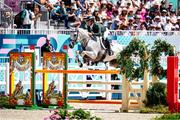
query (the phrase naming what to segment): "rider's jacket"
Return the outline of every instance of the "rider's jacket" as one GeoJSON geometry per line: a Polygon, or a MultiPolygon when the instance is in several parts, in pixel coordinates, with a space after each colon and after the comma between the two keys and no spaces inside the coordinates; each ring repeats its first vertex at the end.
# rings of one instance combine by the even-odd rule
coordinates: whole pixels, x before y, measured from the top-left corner
{"type": "Polygon", "coordinates": [[[105,28],[102,24],[96,23],[94,23],[92,27],[90,26],[88,26],[88,32],[90,32],[94,35],[92,36],[103,36],[103,34],[106,30],[106,26],[105,28]]]}

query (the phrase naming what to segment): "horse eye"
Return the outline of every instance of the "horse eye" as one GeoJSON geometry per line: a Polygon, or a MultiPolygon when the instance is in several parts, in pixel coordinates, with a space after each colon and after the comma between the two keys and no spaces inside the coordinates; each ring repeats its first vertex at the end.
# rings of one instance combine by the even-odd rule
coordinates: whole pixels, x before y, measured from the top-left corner
{"type": "Polygon", "coordinates": [[[76,35],[78,34],[74,34],[74,37],[78,36],[76,35]]]}

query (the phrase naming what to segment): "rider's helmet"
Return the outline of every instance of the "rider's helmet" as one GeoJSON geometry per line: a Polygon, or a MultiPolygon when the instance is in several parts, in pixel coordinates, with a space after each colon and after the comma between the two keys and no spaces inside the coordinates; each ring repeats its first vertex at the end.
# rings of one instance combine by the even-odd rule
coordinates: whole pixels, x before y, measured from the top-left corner
{"type": "Polygon", "coordinates": [[[95,17],[93,16],[88,16],[87,19],[87,21],[93,21],[94,22],[95,21],[95,17]]]}

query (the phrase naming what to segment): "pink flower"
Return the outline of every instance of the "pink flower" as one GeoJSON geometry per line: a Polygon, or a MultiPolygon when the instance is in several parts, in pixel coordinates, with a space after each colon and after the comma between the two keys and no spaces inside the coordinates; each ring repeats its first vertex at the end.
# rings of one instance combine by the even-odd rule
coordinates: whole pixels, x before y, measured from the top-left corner
{"type": "Polygon", "coordinates": [[[49,120],[49,117],[45,117],[44,120],[49,120]]]}
{"type": "Polygon", "coordinates": [[[66,116],[65,120],[70,120],[69,116],[66,116]]]}

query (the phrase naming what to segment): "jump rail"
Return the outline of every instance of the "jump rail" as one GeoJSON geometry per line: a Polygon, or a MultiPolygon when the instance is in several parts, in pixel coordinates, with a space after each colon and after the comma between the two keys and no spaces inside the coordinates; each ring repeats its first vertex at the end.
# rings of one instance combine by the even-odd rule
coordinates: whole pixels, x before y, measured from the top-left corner
{"type": "Polygon", "coordinates": [[[36,73],[59,73],[74,74],[119,74],[120,72],[120,70],[35,70],[36,73]]]}

